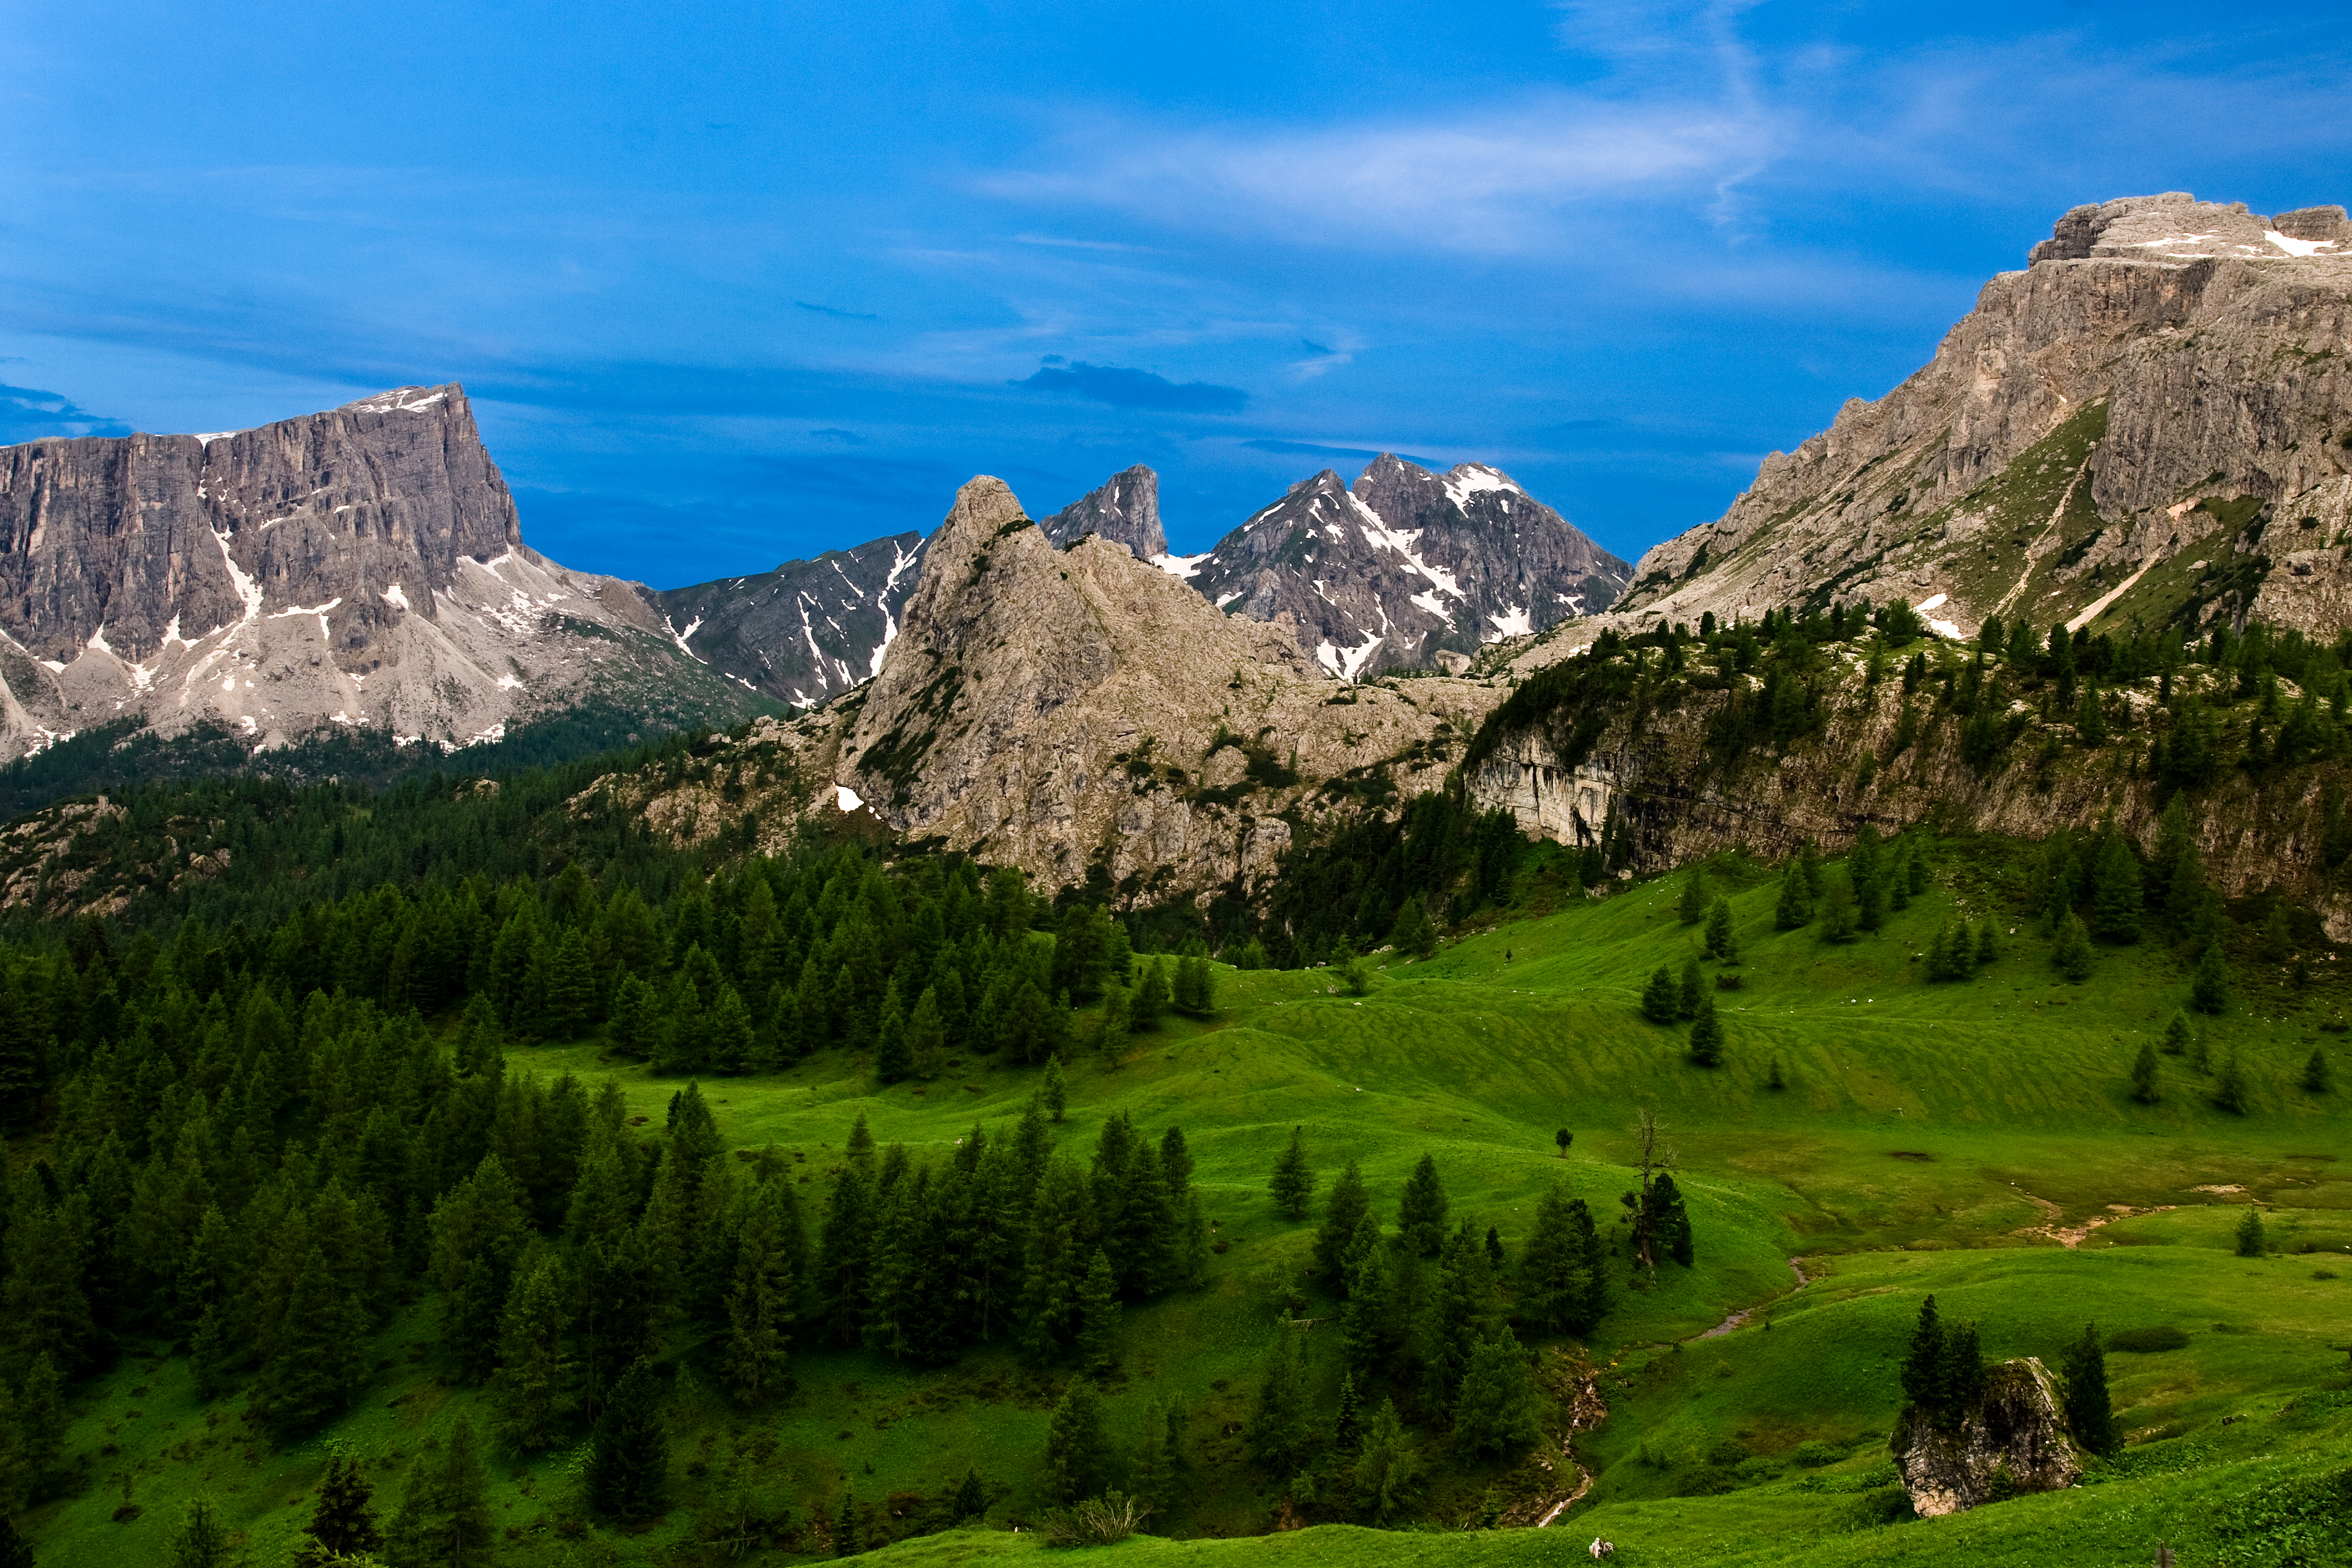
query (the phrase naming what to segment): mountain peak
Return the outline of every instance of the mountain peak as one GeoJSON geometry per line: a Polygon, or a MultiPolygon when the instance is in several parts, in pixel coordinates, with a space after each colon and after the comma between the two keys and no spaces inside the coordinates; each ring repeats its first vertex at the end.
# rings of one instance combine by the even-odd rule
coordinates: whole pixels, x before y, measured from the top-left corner
{"type": "Polygon", "coordinates": [[[1090,533],[1125,546],[1139,559],[1150,560],[1168,554],[1168,546],[1159,510],[1157,474],[1150,467],[1138,464],[1112,476],[1108,481],[1039,524],[1047,538],[1057,547],[1066,547],[1090,533]]]}
{"type": "Polygon", "coordinates": [[[2245,203],[2202,203],[2188,192],[2172,192],[2076,206],[2056,221],[2052,236],[2029,251],[2029,264],[2070,260],[2113,259],[2178,263],[2221,257],[2273,260],[2337,258],[2352,254],[2352,224],[2342,206],[2309,207],[2269,217],[2251,212],[2245,203]]]}

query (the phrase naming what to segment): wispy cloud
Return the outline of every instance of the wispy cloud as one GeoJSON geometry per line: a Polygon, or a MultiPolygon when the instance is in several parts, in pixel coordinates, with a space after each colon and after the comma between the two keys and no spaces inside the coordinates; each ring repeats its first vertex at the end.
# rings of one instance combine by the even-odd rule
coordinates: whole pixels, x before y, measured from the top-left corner
{"type": "Polygon", "coordinates": [[[795,300],[794,304],[801,309],[830,318],[845,320],[874,321],[880,319],[879,315],[855,312],[805,301],[795,300]]]}
{"type": "Polygon", "coordinates": [[[1246,402],[1248,394],[1240,389],[1197,382],[1177,384],[1155,373],[1137,369],[1097,365],[1073,361],[1066,368],[1047,363],[1025,380],[1013,383],[1048,392],[1070,393],[1117,407],[1190,413],[1237,413],[1246,402]]]}

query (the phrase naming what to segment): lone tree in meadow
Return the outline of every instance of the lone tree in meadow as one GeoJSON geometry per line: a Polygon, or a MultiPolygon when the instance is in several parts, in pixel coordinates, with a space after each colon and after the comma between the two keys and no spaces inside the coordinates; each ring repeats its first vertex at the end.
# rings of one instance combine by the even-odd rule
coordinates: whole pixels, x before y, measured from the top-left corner
{"type": "Polygon", "coordinates": [[[1566,1159],[1574,1140],[1573,1131],[1562,1126],[1555,1134],[1555,1142],[1561,1158],[1566,1159]]]}
{"type": "Polygon", "coordinates": [[[1683,1019],[1692,1019],[1697,1016],[1704,992],[1704,981],[1698,960],[1695,957],[1686,961],[1681,976],[1676,1010],[1683,1019]]]}
{"type": "Polygon", "coordinates": [[[2212,1090],[2211,1100],[2216,1107],[2234,1114],[2245,1114],[2250,1105],[2249,1090],[2234,1048],[2225,1061],[2212,1090]]]}
{"type": "Polygon", "coordinates": [[[1724,1052],[1724,1033],[1712,997],[1702,994],[1689,1040],[1689,1057],[1694,1064],[1711,1068],[1721,1064],[1724,1052]]]}
{"type": "Polygon", "coordinates": [[[1643,991],[1641,1006],[1643,1016],[1652,1023],[1667,1024],[1675,1021],[1679,1014],[1679,993],[1674,979],[1664,964],[1654,972],[1643,991]]]}
{"type": "Polygon", "coordinates": [[[2200,1012],[2218,1015],[2226,1008],[2230,984],[2228,963],[2219,938],[2208,941],[2191,980],[2190,1005],[2200,1012]]]}
{"type": "Polygon", "coordinates": [[[2106,1375],[2103,1343],[2095,1324],[2086,1324],[2082,1337],[2067,1347],[2062,1363],[2066,1421],[2077,1442],[2087,1450],[2102,1456],[2111,1455],[2122,1448],[2122,1431],[2114,1413],[2106,1375]]]}
{"type": "Polygon", "coordinates": [[[1708,912],[1703,944],[1708,956],[1723,963],[1736,963],[1739,958],[1731,907],[1727,898],[1717,897],[1708,912]]]}
{"type": "Polygon", "coordinates": [[[2161,1049],[2165,1054],[2178,1056],[2187,1054],[2193,1041],[2193,1030],[2183,1011],[2176,1009],[2165,1030],[2161,1049]]]}
{"type": "Polygon", "coordinates": [[[1294,1127],[1293,1134],[1286,1149],[1276,1163],[1269,1184],[1269,1191],[1285,1218],[1294,1220],[1305,1219],[1315,1184],[1315,1177],[1303,1150],[1303,1127],[1294,1127]]]}
{"type": "Polygon", "coordinates": [[[2053,962],[2065,978],[2077,984],[2086,981],[2093,972],[2095,957],[2088,930],[2078,915],[2070,910],[2061,917],[2053,951],[2053,962]]]}
{"type": "Polygon", "coordinates": [[[2251,1203],[2234,1232],[2234,1249],[2237,1257],[2262,1258],[2267,1251],[2266,1233],[2259,1208],[2251,1203]]]}
{"type": "Polygon", "coordinates": [[[1708,910],[1705,876],[1701,867],[1693,864],[1686,872],[1678,900],[1677,912],[1680,922],[1685,925],[1695,925],[1706,916],[1708,910]]]}
{"type": "Polygon", "coordinates": [[[1108,1439],[1099,1396],[1093,1384],[1083,1377],[1071,1379],[1050,1417],[1045,1458],[1047,1486],[1057,1500],[1067,1504],[1098,1491],[1103,1478],[1108,1439]]]}
{"type": "Polygon", "coordinates": [[[2331,1091],[2331,1080],[2328,1061],[2321,1048],[2315,1047],[2307,1059],[2300,1082],[2302,1089],[2312,1094],[2326,1094],[2331,1091]]]}
{"type": "Polygon", "coordinates": [[[2157,1052],[2152,1043],[2142,1040],[2131,1071],[2133,1098],[2142,1103],[2154,1104],[2160,1097],[2157,1052]]]}

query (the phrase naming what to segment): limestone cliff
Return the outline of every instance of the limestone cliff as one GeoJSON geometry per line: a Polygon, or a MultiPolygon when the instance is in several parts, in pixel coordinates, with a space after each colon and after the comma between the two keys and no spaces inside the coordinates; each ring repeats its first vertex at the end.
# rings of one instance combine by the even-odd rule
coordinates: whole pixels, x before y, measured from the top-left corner
{"type": "Polygon", "coordinates": [[[1768,607],[1901,598],[1958,634],[1973,634],[1987,616],[2112,628],[2255,618],[2332,639],[2352,617],[2352,224],[2336,206],[2265,217],[2177,193],[2074,209],[2033,251],[2026,270],[1997,276],[1926,366],[1878,402],[1849,401],[1828,431],[1763,462],[1753,485],[1722,518],[1653,548],[1618,610],[1696,623],[1703,612],[1753,617],[1768,607]]]}
{"type": "Polygon", "coordinates": [[[2062,1423],[2051,1376],[2038,1359],[2028,1357],[1990,1368],[1983,1400],[1955,1429],[1939,1428],[1924,1412],[1907,1409],[1894,1439],[1897,1463],[1915,1512],[1924,1518],[1943,1516],[2024,1493],[2060,1490],[2074,1485],[2081,1472],[2062,1423]]]}
{"type": "Polygon", "coordinates": [[[733,716],[748,706],[675,646],[631,585],[561,568],[524,545],[509,488],[479,440],[461,387],[399,388],[334,410],[231,434],[51,439],[0,449],[0,756],[16,757],[62,735],[127,716],[168,734],[207,720],[241,730],[257,745],[280,744],[328,725],[383,727],[403,738],[454,745],[499,735],[509,721],[604,693],[625,702],[651,688],[695,696],[698,711],[733,716]]]}

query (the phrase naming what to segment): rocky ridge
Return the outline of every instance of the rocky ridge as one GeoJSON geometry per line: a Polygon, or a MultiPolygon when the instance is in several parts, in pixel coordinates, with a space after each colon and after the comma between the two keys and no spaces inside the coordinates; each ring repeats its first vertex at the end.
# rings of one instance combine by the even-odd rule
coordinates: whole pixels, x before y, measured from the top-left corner
{"type": "Polygon", "coordinates": [[[1097,533],[1058,549],[1000,480],[970,481],[929,545],[925,571],[872,686],[797,720],[761,719],[722,742],[693,780],[617,775],[594,786],[679,844],[704,841],[752,819],[763,841],[781,846],[803,811],[841,812],[909,840],[934,841],[1018,867],[1048,890],[1097,878],[1122,903],[1198,894],[1265,877],[1301,821],[1349,804],[1370,780],[1384,797],[1437,786],[1461,743],[1505,693],[1498,685],[1444,677],[1356,685],[1335,679],[1305,656],[1291,625],[1223,615],[1181,582],[1097,533]]]}
{"type": "Polygon", "coordinates": [[[1168,557],[1168,545],[1159,511],[1157,474],[1150,467],[1137,464],[1039,524],[1046,538],[1057,548],[1067,547],[1090,533],[1127,548],[1139,559],[1155,562],[1168,557]]]}
{"type": "Polygon", "coordinates": [[[481,444],[461,387],[400,387],[337,409],[231,434],[45,439],[0,451],[0,755],[19,756],[82,728],[130,716],[167,735],[205,723],[225,725],[268,747],[331,726],[379,727],[405,741],[457,746],[501,736],[508,722],[602,695],[626,704],[656,690],[709,716],[737,716],[750,706],[677,650],[633,585],[563,569],[524,545],[509,487],[481,444]]]}
{"type": "Polygon", "coordinates": [[[2108,627],[2256,618],[2331,638],[2352,620],[2352,224],[2340,207],[2310,208],[2270,217],[2173,193],[2074,208],[2033,251],[2027,269],[1995,277],[1927,366],[1876,402],[1850,400],[1828,431],[1763,462],[1754,484],[1722,518],[1652,549],[1618,608],[1630,620],[1754,617],[1768,607],[1903,598],[1951,634],[1972,635],[1987,617],[2108,627]]]}
{"type": "Polygon", "coordinates": [[[876,674],[920,572],[925,546],[922,535],[908,532],[806,559],[786,561],[768,572],[645,594],[678,649],[746,687],[795,706],[811,706],[860,685],[876,674]]]}
{"type": "Polygon", "coordinates": [[[1907,1410],[1895,1438],[1897,1464],[1915,1513],[1924,1518],[1944,1516],[2023,1493],[2060,1490],[2075,1485],[2081,1471],[2058,1412],[2058,1402],[2051,1375],[2037,1358],[2026,1357],[1988,1368],[1984,1398],[1954,1429],[1940,1428],[1924,1411],[1907,1410]]]}
{"type": "Polygon", "coordinates": [[[1462,673],[1483,647],[1607,608],[1629,580],[1628,569],[1496,468],[1465,463],[1442,476],[1383,454],[1349,486],[1328,469],[1298,484],[1201,555],[1161,563],[1223,610],[1264,622],[1286,615],[1297,625],[1299,643],[1328,673],[1351,680],[1396,669],[1444,666],[1462,673]]]}

